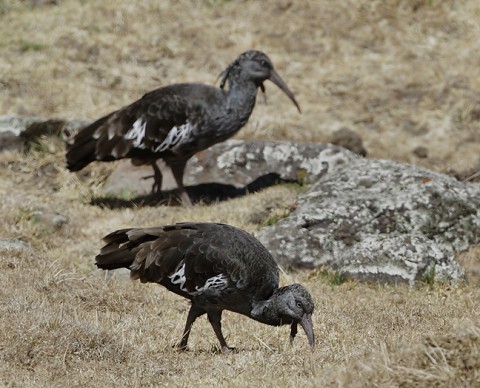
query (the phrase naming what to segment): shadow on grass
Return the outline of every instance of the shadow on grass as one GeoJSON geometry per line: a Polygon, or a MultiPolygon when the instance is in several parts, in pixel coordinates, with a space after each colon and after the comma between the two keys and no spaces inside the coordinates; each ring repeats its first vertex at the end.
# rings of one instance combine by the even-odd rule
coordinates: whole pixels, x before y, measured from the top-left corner
{"type": "MultiPolygon", "coordinates": [[[[283,183],[294,183],[296,182],[283,179],[276,173],[269,173],[258,178],[241,189],[232,185],[217,183],[206,183],[189,186],[185,188],[193,203],[202,203],[207,204],[224,201],[260,191],[266,188],[283,183]]],[[[169,191],[162,191],[160,195],[152,194],[141,195],[130,199],[125,199],[111,196],[97,197],[91,200],[91,204],[102,207],[115,208],[129,208],[143,206],[156,206],[160,205],[177,206],[181,204],[179,199],[177,190],[171,190],[169,191]]]]}

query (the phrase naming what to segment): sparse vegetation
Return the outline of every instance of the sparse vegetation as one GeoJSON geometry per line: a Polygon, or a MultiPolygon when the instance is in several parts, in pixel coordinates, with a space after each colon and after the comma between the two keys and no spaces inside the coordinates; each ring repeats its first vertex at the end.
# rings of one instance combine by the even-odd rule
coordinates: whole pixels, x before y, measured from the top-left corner
{"type": "Polygon", "coordinates": [[[282,219],[286,218],[287,217],[291,214],[294,209],[293,207],[290,207],[286,208],[277,208],[271,209],[271,210],[266,219],[263,223],[263,226],[268,226],[273,225],[277,223],[282,219]]]}
{"type": "Polygon", "coordinates": [[[310,274],[310,279],[316,278],[327,284],[334,286],[338,286],[348,281],[348,277],[346,274],[339,271],[335,271],[328,268],[319,268],[315,270],[310,274]]]}
{"type": "Polygon", "coordinates": [[[27,41],[22,41],[18,44],[20,52],[33,51],[41,51],[45,49],[46,47],[45,45],[37,42],[27,41]]]}
{"type": "MultiPolygon", "coordinates": [[[[191,208],[164,206],[100,207],[91,202],[102,194],[102,184],[116,164],[93,164],[77,175],[65,170],[63,143],[57,138],[43,135],[27,153],[0,152],[0,237],[28,242],[32,249],[0,249],[0,385],[30,387],[75,386],[314,386],[479,386],[480,275],[480,251],[476,246],[458,258],[466,270],[469,284],[455,286],[434,282],[434,270],[426,273],[425,286],[416,287],[357,283],[334,271],[320,270],[282,273],[282,283],[302,282],[311,290],[316,303],[314,322],[317,338],[317,349],[311,354],[305,337],[300,334],[293,347],[289,347],[288,328],[272,328],[226,312],[223,332],[238,351],[228,356],[216,354],[216,340],[206,319],[198,319],[191,337],[190,350],[182,354],[171,347],[183,331],[187,302],[155,285],[132,282],[122,273],[107,274],[94,270],[93,260],[106,233],[123,227],[150,226],[190,220],[225,222],[254,232],[266,223],[276,222],[291,211],[297,192],[306,186],[281,185],[234,200],[191,208]],[[51,230],[33,217],[41,207],[64,215],[69,222],[51,230]]],[[[281,93],[268,85],[268,106],[260,98],[251,120],[238,137],[300,141],[326,141],[334,130],[346,126],[362,135],[370,156],[412,162],[440,171],[473,169],[480,161],[479,103],[480,75],[478,46],[480,2],[379,0],[344,1],[202,1],[82,2],[67,0],[35,6],[28,1],[0,0],[0,113],[90,120],[128,103],[157,86],[174,82],[193,81],[213,83],[217,74],[242,51],[255,47],[268,53],[298,98],[304,114],[298,115],[281,93]],[[410,152],[419,144],[427,147],[431,156],[420,160],[410,152]]]]}
{"type": "Polygon", "coordinates": [[[426,270],[423,275],[422,280],[424,283],[430,286],[433,286],[435,282],[435,264],[431,264],[426,270]]]}

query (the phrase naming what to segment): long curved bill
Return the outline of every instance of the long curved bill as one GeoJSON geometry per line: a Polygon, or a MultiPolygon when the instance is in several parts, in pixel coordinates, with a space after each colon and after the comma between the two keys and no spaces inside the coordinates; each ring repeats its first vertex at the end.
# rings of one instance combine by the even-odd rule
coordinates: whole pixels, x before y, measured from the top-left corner
{"type": "Polygon", "coordinates": [[[271,81],[283,91],[295,105],[301,114],[301,110],[295,98],[293,93],[290,90],[286,84],[276,71],[272,68],[269,79],[271,81]]]}
{"type": "Polygon", "coordinates": [[[300,322],[300,324],[305,332],[307,336],[309,344],[313,350],[315,343],[314,333],[313,328],[312,318],[311,314],[304,314],[300,322]]]}

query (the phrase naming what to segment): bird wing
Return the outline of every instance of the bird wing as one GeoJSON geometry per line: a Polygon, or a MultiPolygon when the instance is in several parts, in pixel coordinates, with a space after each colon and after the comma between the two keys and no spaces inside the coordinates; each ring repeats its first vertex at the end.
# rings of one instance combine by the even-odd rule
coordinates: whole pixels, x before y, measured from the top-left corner
{"type": "Polygon", "coordinates": [[[176,84],[154,90],[133,103],[119,110],[113,112],[103,117],[81,130],[67,145],[67,166],[74,171],[79,170],[92,161],[97,160],[109,161],[129,157],[144,159],[156,159],[161,152],[170,151],[196,127],[201,116],[202,101],[194,97],[199,93],[190,92],[204,85],[194,84],[176,84]]]}
{"type": "Polygon", "coordinates": [[[126,107],[113,113],[107,121],[95,130],[93,137],[97,139],[97,153],[100,158],[111,156],[117,159],[127,156],[137,150],[156,152],[168,150],[169,146],[176,143],[172,138],[170,144],[164,144],[173,128],[179,128],[188,124],[191,105],[184,95],[176,93],[174,86],[161,88],[144,95],[141,99],[126,107]]]}
{"type": "Polygon", "coordinates": [[[126,230],[115,232],[106,237],[107,244],[96,258],[100,268],[106,268],[108,259],[101,259],[109,255],[117,260],[126,255],[118,254],[118,250],[122,249],[132,256],[130,268],[132,272],[132,277],[144,282],[155,282],[165,284],[164,280],[168,278],[175,282],[178,274],[182,290],[192,295],[211,286],[218,286],[219,282],[228,282],[228,285],[237,289],[246,289],[250,286],[258,299],[267,299],[278,286],[278,268],[273,258],[263,245],[250,234],[244,231],[228,225],[209,223],[182,223],[174,225],[152,228],[126,230]]]}

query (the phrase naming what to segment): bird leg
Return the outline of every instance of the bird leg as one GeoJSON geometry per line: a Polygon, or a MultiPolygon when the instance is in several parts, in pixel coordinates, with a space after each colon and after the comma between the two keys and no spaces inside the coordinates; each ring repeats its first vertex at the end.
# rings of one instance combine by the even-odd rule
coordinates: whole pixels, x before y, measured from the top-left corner
{"type": "Polygon", "coordinates": [[[175,163],[169,164],[170,167],[178,188],[180,193],[180,197],[181,201],[184,206],[192,206],[192,202],[185,189],[183,183],[183,177],[186,164],[188,160],[182,160],[180,161],[175,161],[175,163]]]}
{"type": "Polygon", "coordinates": [[[194,322],[197,318],[206,313],[206,311],[192,304],[188,314],[186,324],[181,341],[179,345],[177,345],[179,349],[184,350],[186,350],[187,345],[191,329],[194,322]]]}
{"type": "Polygon", "coordinates": [[[297,333],[297,323],[292,323],[291,325],[290,342],[292,346],[295,337],[297,333]]]}
{"type": "Polygon", "coordinates": [[[152,186],[152,194],[160,194],[161,192],[162,183],[163,177],[161,171],[158,166],[155,160],[151,164],[154,170],[154,175],[151,175],[140,178],[143,180],[154,178],[154,182],[152,186]]]}
{"type": "Polygon", "coordinates": [[[222,353],[227,354],[231,352],[235,348],[230,348],[227,344],[221,330],[221,319],[222,311],[214,311],[216,310],[207,312],[207,314],[209,321],[212,326],[215,333],[220,343],[222,353]]]}
{"type": "Polygon", "coordinates": [[[154,182],[152,186],[152,194],[160,194],[161,192],[162,183],[163,177],[161,171],[158,166],[156,162],[157,161],[153,161],[151,165],[153,166],[154,172],[153,179],[154,177],[154,182]]]}

